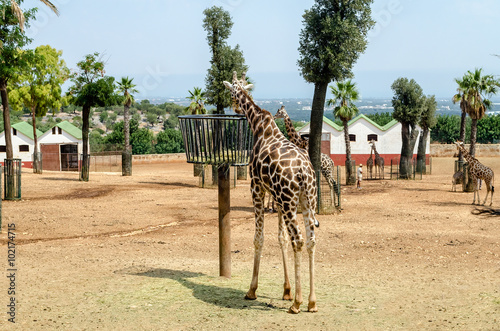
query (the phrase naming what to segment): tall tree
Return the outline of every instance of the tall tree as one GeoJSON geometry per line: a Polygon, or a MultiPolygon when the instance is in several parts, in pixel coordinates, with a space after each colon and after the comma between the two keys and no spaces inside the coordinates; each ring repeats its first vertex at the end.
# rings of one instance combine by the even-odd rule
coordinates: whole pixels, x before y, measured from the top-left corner
{"type": "Polygon", "coordinates": [[[203,27],[207,33],[207,39],[212,55],[206,79],[206,98],[208,104],[215,105],[217,114],[224,114],[224,107],[229,107],[232,103],[230,94],[223,84],[224,79],[231,82],[233,71],[237,71],[238,75],[248,70],[248,66],[245,63],[243,54],[238,45],[234,48],[229,46],[226,41],[230,36],[233,23],[228,12],[221,7],[214,6],[203,11],[204,16],[203,27]]]}
{"type": "Polygon", "coordinates": [[[437,103],[433,94],[432,96],[424,97],[424,101],[422,113],[418,124],[422,130],[419,137],[419,142],[417,152],[417,171],[425,174],[426,166],[426,156],[425,158],[427,141],[428,139],[430,130],[435,126],[437,122],[436,113],[437,103]]]}
{"type": "Polygon", "coordinates": [[[475,147],[477,136],[477,123],[486,115],[486,111],[492,108],[492,102],[488,99],[491,95],[495,95],[498,91],[500,84],[492,75],[482,75],[482,69],[475,69],[474,72],[468,71],[467,74],[469,83],[464,93],[465,97],[465,108],[467,113],[472,119],[471,125],[470,150],[469,152],[471,156],[475,157],[475,147]]]}
{"type": "Polygon", "coordinates": [[[130,145],[130,107],[134,101],[133,93],[137,93],[138,91],[135,84],[133,84],[133,77],[131,80],[127,77],[122,77],[121,81],[117,83],[119,91],[123,94],[124,100],[123,102],[124,106],[124,136],[125,140],[124,151],[122,157],[122,176],[131,176],[132,172],[132,155],[130,145]]]}
{"type": "Polygon", "coordinates": [[[343,124],[346,150],[346,185],[354,185],[356,179],[352,170],[350,141],[349,137],[348,122],[359,113],[359,110],[354,103],[359,99],[359,94],[354,83],[350,80],[343,82],[337,82],[335,86],[329,86],[334,97],[326,102],[330,106],[336,105],[333,111],[335,117],[341,120],[343,124]]]}
{"type": "Polygon", "coordinates": [[[319,172],[321,164],[321,135],[325,102],[328,84],[333,80],[339,82],[352,77],[352,67],[359,57],[365,50],[367,45],[367,33],[373,26],[375,22],[371,19],[371,10],[370,6],[373,0],[316,0],[312,8],[306,11],[303,17],[304,28],[300,32],[299,48],[300,56],[298,63],[302,75],[307,82],[314,83],[314,92],[311,115],[309,152],[314,168],[319,172]]]}
{"type": "Polygon", "coordinates": [[[91,107],[103,107],[117,104],[119,99],[115,91],[114,77],[104,76],[104,63],[100,58],[98,52],[86,55],[84,60],[77,63],[77,69],[71,79],[74,85],[69,88],[70,102],[75,105],[82,107],[82,119],[83,123],[82,130],[83,149],[82,170],[80,180],[89,181],[89,146],[88,142],[89,132],[89,118],[91,107]]]}
{"type": "MultiPolygon", "coordinates": [[[[459,136],[459,141],[465,141],[466,123],[466,118],[467,114],[466,107],[466,97],[465,92],[469,89],[470,81],[471,77],[465,74],[462,79],[455,78],[455,81],[458,85],[457,89],[457,93],[453,96],[452,101],[455,103],[459,102],[461,110],[461,116],[459,136]]],[[[460,149],[459,152],[459,160],[463,162],[463,157],[460,149]]]]}
{"type": "Polygon", "coordinates": [[[202,91],[202,89],[198,87],[194,87],[193,91],[189,91],[187,92],[191,95],[185,98],[191,100],[190,106],[186,107],[186,113],[195,115],[196,114],[204,114],[206,113],[206,109],[204,104],[206,101],[205,94],[206,93],[202,91]]]}
{"type": "Polygon", "coordinates": [[[69,70],[61,57],[63,51],[59,51],[47,45],[45,46],[39,46],[34,50],[23,51],[23,55],[26,60],[26,64],[13,76],[8,95],[13,109],[22,109],[23,105],[32,112],[34,143],[33,167],[34,173],[41,173],[41,169],[38,157],[38,145],[36,125],[36,117],[44,117],[49,109],[55,110],[61,108],[64,103],[61,86],[69,78],[69,70]]]}
{"type": "MultiPolygon", "coordinates": [[[[10,112],[7,87],[9,80],[14,76],[16,72],[21,66],[25,65],[25,61],[20,50],[32,41],[24,34],[20,28],[20,22],[18,17],[18,13],[13,10],[13,4],[4,0],[0,2],[0,13],[2,13],[2,19],[0,25],[0,95],[2,100],[3,116],[5,133],[6,151],[6,159],[13,159],[13,152],[10,119],[10,112]]],[[[24,12],[23,16],[25,25],[29,25],[29,20],[34,17],[35,9],[31,9],[24,12]]],[[[15,5],[19,5],[22,1],[18,1],[15,5]]]]}
{"type": "Polygon", "coordinates": [[[393,118],[400,122],[402,126],[401,132],[402,140],[402,145],[399,168],[400,166],[400,178],[410,178],[411,170],[411,164],[414,148],[418,135],[418,131],[415,126],[419,121],[423,110],[424,100],[422,89],[413,79],[409,80],[406,78],[398,78],[393,83],[391,88],[394,92],[392,103],[394,109],[393,114],[393,118]]]}

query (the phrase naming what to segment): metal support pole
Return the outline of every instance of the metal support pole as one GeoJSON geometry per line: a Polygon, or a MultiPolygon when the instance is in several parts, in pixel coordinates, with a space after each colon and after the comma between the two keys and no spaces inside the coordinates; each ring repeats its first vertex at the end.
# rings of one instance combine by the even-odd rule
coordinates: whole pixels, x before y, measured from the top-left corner
{"type": "Polygon", "coordinates": [[[218,167],[218,198],[219,220],[219,254],[220,276],[230,278],[231,276],[231,234],[230,211],[230,173],[228,164],[223,164],[218,167]]]}

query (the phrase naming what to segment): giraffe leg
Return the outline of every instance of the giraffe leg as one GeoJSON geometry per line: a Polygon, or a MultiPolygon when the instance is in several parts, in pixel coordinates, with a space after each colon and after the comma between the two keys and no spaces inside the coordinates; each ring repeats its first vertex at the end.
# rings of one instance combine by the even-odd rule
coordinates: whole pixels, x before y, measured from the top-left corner
{"type": "Polygon", "coordinates": [[[264,209],[265,191],[256,189],[254,188],[253,200],[255,212],[255,224],[254,247],[254,264],[251,285],[250,283],[250,287],[244,299],[251,300],[257,299],[256,292],[258,285],[258,277],[259,273],[260,261],[264,240],[263,227],[264,229],[264,209]]]}
{"type": "Polygon", "coordinates": [[[316,241],[315,237],[313,221],[314,217],[314,209],[307,209],[307,206],[303,206],[303,215],[305,226],[307,239],[306,244],[307,249],[309,258],[310,290],[308,306],[308,312],[317,312],[318,310],[316,303],[316,299],[314,282],[315,274],[314,268],[315,264],[315,251],[316,241]]]}
{"type": "Polygon", "coordinates": [[[284,276],[284,285],[283,300],[292,300],[290,280],[288,274],[288,257],[287,253],[289,240],[288,239],[288,235],[285,224],[283,218],[281,210],[278,207],[279,234],[278,238],[280,246],[282,253],[283,262],[284,276]]]}
{"type": "Polygon", "coordinates": [[[284,211],[283,215],[285,220],[285,224],[287,228],[291,241],[294,253],[295,275],[295,295],[293,303],[288,312],[294,314],[298,314],[300,311],[300,306],[303,302],[302,297],[301,283],[300,276],[301,254],[302,249],[304,242],[297,223],[296,215],[297,207],[288,205],[289,209],[285,204],[283,210],[284,211]]]}

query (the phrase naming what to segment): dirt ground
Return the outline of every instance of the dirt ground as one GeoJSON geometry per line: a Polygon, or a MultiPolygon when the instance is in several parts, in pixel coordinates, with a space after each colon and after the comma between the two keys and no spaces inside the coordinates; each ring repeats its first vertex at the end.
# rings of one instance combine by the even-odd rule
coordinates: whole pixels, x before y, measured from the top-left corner
{"type": "MultiPolygon", "coordinates": [[[[193,177],[193,166],[182,162],[134,166],[132,178],[113,173],[91,173],[90,183],[79,182],[77,173],[46,172],[42,175],[34,175],[27,169],[22,172],[22,200],[2,202],[2,233],[0,237],[0,263],[8,277],[7,224],[15,224],[15,324],[8,322],[9,278],[0,278],[0,330],[41,330],[279,330],[287,328],[315,330],[500,330],[500,217],[484,214],[476,215],[471,193],[450,192],[454,158],[433,158],[432,174],[415,181],[391,180],[364,181],[362,190],[344,186],[342,190],[342,212],[334,215],[317,215],[321,225],[317,230],[316,287],[319,313],[307,313],[308,280],[307,254],[303,254],[302,272],[305,304],[300,315],[286,314],[290,302],[281,300],[283,277],[282,264],[277,238],[277,214],[266,214],[265,244],[256,302],[243,300],[251,279],[253,252],[253,212],[248,181],[238,181],[236,188],[231,188],[232,258],[232,278],[219,278],[217,189],[199,189],[197,177],[193,177]]],[[[500,174],[500,158],[481,158],[482,162],[500,174]]],[[[498,192],[493,201],[493,208],[500,209],[498,192]]],[[[483,199],[486,192],[484,186],[481,193],[483,199]]]]}

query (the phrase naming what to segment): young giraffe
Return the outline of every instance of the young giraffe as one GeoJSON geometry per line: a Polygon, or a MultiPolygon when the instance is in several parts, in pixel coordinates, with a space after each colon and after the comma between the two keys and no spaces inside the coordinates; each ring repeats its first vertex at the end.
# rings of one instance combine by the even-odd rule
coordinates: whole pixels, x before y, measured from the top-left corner
{"type": "MultiPolygon", "coordinates": [[[[284,119],[286,130],[289,137],[289,140],[297,146],[304,149],[308,152],[309,141],[305,138],[301,137],[295,129],[291,120],[285,109],[285,106],[281,106],[281,108],[277,112],[274,117],[275,119],[282,118],[284,119]]],[[[336,182],[334,178],[334,161],[327,155],[321,152],[321,171],[327,182],[330,188],[331,198],[333,202],[333,194],[334,190],[338,196],[339,192],[339,189],[336,182]]]]}
{"type": "Polygon", "coordinates": [[[252,300],[256,299],[256,292],[258,285],[258,276],[264,238],[263,228],[264,222],[264,199],[266,191],[271,193],[278,207],[279,239],[283,257],[285,281],[283,299],[291,300],[291,289],[288,273],[286,252],[288,239],[286,231],[290,237],[294,253],[295,271],[295,294],[294,301],[289,310],[290,313],[299,313],[302,300],[302,296],[300,276],[301,252],[304,245],[304,240],[298,225],[297,216],[297,208],[300,203],[304,220],[307,240],[305,244],[309,255],[310,289],[308,308],[309,312],[316,312],[317,308],[314,287],[314,258],[316,241],[313,227],[320,225],[315,218],[316,198],[316,178],[312,165],[305,151],[297,147],[286,139],[277,126],[272,115],[267,111],[257,106],[247,92],[248,87],[243,85],[244,81],[239,81],[234,71],[232,84],[224,80],[224,85],[230,90],[232,98],[235,102],[235,112],[245,115],[254,134],[254,143],[250,165],[251,187],[253,204],[255,212],[254,265],[251,284],[245,298],[252,300]]]}
{"type": "Polygon", "coordinates": [[[370,177],[371,180],[373,176],[373,169],[374,163],[372,155],[373,155],[373,148],[371,148],[370,151],[370,157],[367,159],[366,164],[368,169],[368,173],[370,177]]]}
{"type": "Polygon", "coordinates": [[[379,154],[376,149],[375,142],[374,140],[371,140],[369,143],[371,146],[373,153],[374,151],[375,157],[374,163],[375,169],[375,174],[379,179],[381,174],[382,178],[385,178],[384,173],[384,160],[379,154]]]}
{"type": "Polygon", "coordinates": [[[485,204],[488,196],[491,193],[490,207],[492,205],[492,201],[494,190],[494,174],[492,169],[482,164],[475,158],[466,150],[462,141],[454,142],[462,153],[462,154],[467,161],[468,165],[469,172],[473,178],[474,188],[474,199],[472,204],[475,204],[476,198],[476,194],[477,192],[478,204],[480,204],[479,187],[479,180],[483,180],[487,188],[487,193],[483,203],[483,205],[485,204]]]}

